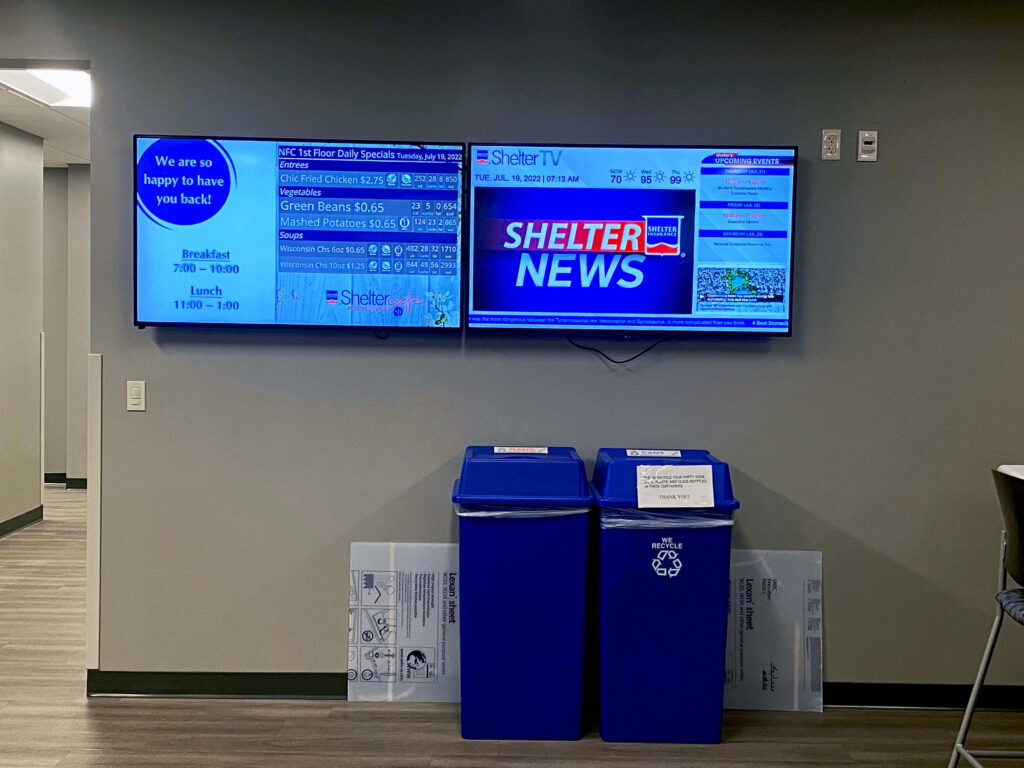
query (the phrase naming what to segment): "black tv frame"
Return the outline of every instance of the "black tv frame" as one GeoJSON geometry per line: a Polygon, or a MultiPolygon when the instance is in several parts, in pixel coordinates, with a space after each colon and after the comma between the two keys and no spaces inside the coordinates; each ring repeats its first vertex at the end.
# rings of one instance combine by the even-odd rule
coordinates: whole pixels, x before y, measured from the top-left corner
{"type": "Polygon", "coordinates": [[[461,335],[466,323],[465,303],[467,299],[466,284],[462,271],[465,266],[465,239],[467,231],[466,207],[467,203],[466,190],[467,144],[462,142],[393,140],[365,140],[242,136],[217,136],[137,133],[132,136],[133,198],[132,212],[133,234],[133,323],[136,328],[159,327],[192,329],[303,331],[315,331],[319,333],[350,333],[360,331],[369,331],[375,334],[424,334],[437,337],[461,335]],[[462,160],[460,194],[461,202],[459,231],[460,239],[460,251],[458,255],[459,300],[459,323],[451,326],[401,326],[300,324],[282,323],[237,323],[140,321],[138,315],[138,188],[138,139],[181,139],[186,140],[282,142],[388,146],[429,146],[462,148],[462,160]]]}
{"type": "Polygon", "coordinates": [[[467,334],[471,336],[538,337],[556,338],[577,337],[592,339],[651,339],[655,338],[761,340],[769,338],[789,337],[793,336],[793,315],[796,260],[796,221],[799,153],[797,145],[693,144],[627,144],[543,142],[502,142],[468,141],[464,170],[465,199],[464,204],[465,229],[463,239],[464,263],[462,269],[462,281],[464,285],[464,322],[467,334]],[[473,151],[478,147],[605,148],[616,149],[779,150],[793,151],[793,191],[791,207],[791,224],[789,266],[790,276],[790,289],[787,318],[787,330],[758,330],[742,331],[730,330],[656,329],[632,329],[603,327],[571,328],[529,327],[489,327],[475,326],[470,323],[470,280],[473,244],[469,237],[469,225],[473,210],[473,188],[471,180],[473,151]]]}

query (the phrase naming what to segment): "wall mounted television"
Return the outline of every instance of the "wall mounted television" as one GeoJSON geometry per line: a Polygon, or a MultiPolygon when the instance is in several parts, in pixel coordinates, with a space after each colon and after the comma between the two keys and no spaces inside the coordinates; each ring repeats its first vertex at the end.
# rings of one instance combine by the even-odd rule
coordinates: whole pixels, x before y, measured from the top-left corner
{"type": "Polygon", "coordinates": [[[459,329],[461,325],[461,248],[464,145],[136,135],[135,140],[135,325],[188,325],[282,327],[366,327],[388,329],[459,329]]]}
{"type": "Polygon", "coordinates": [[[787,335],[791,334],[794,200],[798,151],[793,147],[547,145],[471,144],[469,148],[469,238],[467,316],[469,330],[506,329],[569,332],[596,331],[616,335],[726,332],[753,335],[787,335]]]}

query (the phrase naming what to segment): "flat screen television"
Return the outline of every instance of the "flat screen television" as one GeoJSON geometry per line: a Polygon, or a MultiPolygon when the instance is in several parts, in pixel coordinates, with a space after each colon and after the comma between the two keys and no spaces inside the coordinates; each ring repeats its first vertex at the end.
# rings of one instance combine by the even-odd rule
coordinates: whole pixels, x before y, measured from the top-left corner
{"type": "Polygon", "coordinates": [[[389,329],[440,329],[461,327],[461,247],[464,145],[136,135],[135,141],[135,325],[289,326],[318,328],[356,326],[389,329]]]}
{"type": "Polygon", "coordinates": [[[469,239],[467,315],[469,329],[529,329],[564,332],[597,331],[619,334],[713,332],[787,336],[791,332],[794,200],[797,153],[796,147],[527,145],[471,144],[469,148],[469,239]]]}

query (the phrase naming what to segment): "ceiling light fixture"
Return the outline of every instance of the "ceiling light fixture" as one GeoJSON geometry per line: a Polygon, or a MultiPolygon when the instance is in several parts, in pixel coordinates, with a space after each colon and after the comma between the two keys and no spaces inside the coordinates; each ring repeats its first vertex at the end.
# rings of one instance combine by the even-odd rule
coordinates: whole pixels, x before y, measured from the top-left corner
{"type": "Polygon", "coordinates": [[[54,107],[90,107],[92,100],[91,74],[87,71],[68,69],[53,69],[31,68],[29,69],[0,69],[0,83],[32,99],[54,107]]]}

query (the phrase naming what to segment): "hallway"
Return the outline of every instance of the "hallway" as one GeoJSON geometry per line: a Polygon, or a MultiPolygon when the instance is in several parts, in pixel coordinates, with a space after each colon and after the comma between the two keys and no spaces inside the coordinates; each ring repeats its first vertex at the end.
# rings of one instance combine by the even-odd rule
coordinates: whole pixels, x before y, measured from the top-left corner
{"type": "MultiPolygon", "coordinates": [[[[419,767],[528,766],[716,766],[720,768],[753,768],[761,765],[944,767],[959,715],[949,711],[829,710],[822,715],[783,713],[727,712],[725,744],[718,746],[631,745],[603,743],[593,734],[579,742],[555,743],[461,741],[453,705],[409,704],[350,704],[338,701],[275,701],[188,699],[86,698],[84,664],[85,492],[47,488],[44,521],[0,540],[0,768],[189,768],[228,767],[321,768],[325,766],[419,767]]],[[[1024,750],[1024,713],[981,713],[977,718],[975,746],[1004,745],[1024,750]]]]}

